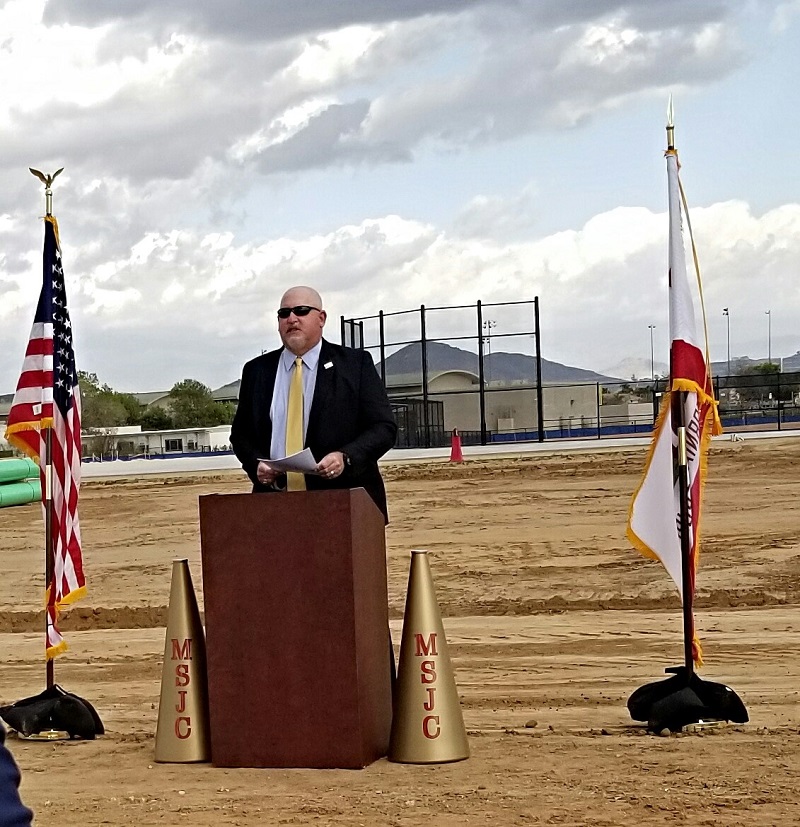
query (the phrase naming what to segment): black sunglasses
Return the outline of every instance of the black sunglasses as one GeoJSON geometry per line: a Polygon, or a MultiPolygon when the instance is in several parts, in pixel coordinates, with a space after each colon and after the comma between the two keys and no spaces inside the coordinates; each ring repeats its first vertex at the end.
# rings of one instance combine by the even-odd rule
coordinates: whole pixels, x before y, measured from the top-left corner
{"type": "Polygon", "coordinates": [[[278,318],[282,319],[286,319],[293,313],[298,317],[303,317],[309,314],[313,310],[321,312],[318,308],[306,305],[298,305],[300,306],[288,307],[282,307],[278,309],[277,314],[278,318]]]}

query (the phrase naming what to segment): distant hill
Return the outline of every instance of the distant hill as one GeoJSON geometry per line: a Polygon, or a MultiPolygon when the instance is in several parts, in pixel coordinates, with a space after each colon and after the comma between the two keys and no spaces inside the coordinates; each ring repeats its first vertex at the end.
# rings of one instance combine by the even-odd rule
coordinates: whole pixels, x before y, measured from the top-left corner
{"type": "MultiPolygon", "coordinates": [[[[739,374],[748,368],[768,362],[768,357],[758,358],[751,358],[746,356],[732,358],[730,363],[731,375],[739,374]]],[[[781,357],[773,355],[772,362],[777,365],[782,367],[783,372],[787,373],[800,372],[800,350],[796,353],[787,357],[783,357],[781,363],[781,357]]],[[[728,367],[727,360],[712,362],[712,376],[725,376],[728,371],[728,367]]]]}
{"type": "MultiPolygon", "coordinates": [[[[536,383],[536,357],[517,353],[494,352],[484,356],[484,373],[492,381],[521,381],[536,383]]],[[[428,373],[450,370],[460,370],[469,371],[477,375],[479,367],[477,354],[440,342],[428,342],[427,347],[428,373]]],[[[620,379],[555,362],[542,358],[542,383],[594,382],[614,382],[620,379]]],[[[386,358],[386,378],[393,376],[422,374],[421,343],[411,343],[386,358]]]]}
{"type": "Polygon", "coordinates": [[[606,375],[623,377],[626,380],[637,379],[635,380],[651,379],[651,373],[654,371],[657,377],[662,377],[668,374],[669,368],[668,364],[657,361],[651,365],[651,360],[634,357],[629,357],[617,363],[614,366],[605,368],[602,372],[606,375]]]}
{"type": "MultiPolygon", "coordinates": [[[[632,358],[623,360],[602,373],[566,365],[542,358],[542,380],[543,384],[591,382],[617,383],[630,381],[634,374],[640,382],[646,380],[650,372],[650,361],[632,358]]],[[[490,381],[522,381],[535,384],[535,357],[517,353],[494,352],[485,356],[484,370],[490,381]]],[[[478,361],[477,354],[440,342],[428,342],[428,373],[450,370],[463,370],[478,374],[478,361]]],[[[420,343],[411,343],[386,358],[386,377],[406,375],[422,375],[421,348],[420,343]]],[[[213,391],[214,399],[237,400],[240,380],[237,379],[213,391]]],[[[732,373],[738,373],[750,366],[760,364],[768,360],[739,357],[731,360],[732,373]]],[[[800,371],[800,350],[792,356],[783,358],[784,372],[800,371]]],[[[728,362],[714,362],[711,369],[714,376],[726,375],[728,362]]],[[[655,362],[655,373],[665,377],[669,369],[667,363],[655,362]]],[[[773,361],[780,364],[780,358],[773,357],[773,361]]],[[[14,394],[8,394],[9,404],[14,394]]]]}

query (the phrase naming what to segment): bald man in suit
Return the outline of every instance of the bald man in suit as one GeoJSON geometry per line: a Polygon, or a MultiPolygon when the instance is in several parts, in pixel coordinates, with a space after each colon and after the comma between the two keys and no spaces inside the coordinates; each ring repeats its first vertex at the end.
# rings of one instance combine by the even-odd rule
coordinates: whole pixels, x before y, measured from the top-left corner
{"type": "Polygon", "coordinates": [[[286,489],[286,475],[276,472],[263,459],[276,459],[286,455],[286,432],[289,388],[299,357],[302,361],[304,447],[309,448],[318,462],[315,474],[304,474],[304,486],[309,490],[337,489],[363,487],[389,522],[385,489],[377,462],[395,443],[397,427],[386,392],[367,351],[342,347],[326,341],[322,335],[327,316],[319,293],[310,287],[298,286],[288,290],[281,299],[278,315],[278,330],[284,347],[264,354],[246,363],[243,370],[238,405],[231,431],[231,445],[252,483],[254,492],[272,492],[286,489]]]}

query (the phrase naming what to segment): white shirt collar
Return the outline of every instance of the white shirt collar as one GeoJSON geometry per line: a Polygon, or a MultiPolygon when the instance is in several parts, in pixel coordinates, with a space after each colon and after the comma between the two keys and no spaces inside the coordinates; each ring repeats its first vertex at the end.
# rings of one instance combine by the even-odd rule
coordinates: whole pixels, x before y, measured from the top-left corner
{"type": "MultiPolygon", "coordinates": [[[[311,370],[315,370],[318,364],[322,342],[321,340],[302,356],[303,366],[311,370]]],[[[281,363],[285,370],[290,371],[293,366],[297,356],[285,347],[284,348],[281,354],[281,363]]]]}

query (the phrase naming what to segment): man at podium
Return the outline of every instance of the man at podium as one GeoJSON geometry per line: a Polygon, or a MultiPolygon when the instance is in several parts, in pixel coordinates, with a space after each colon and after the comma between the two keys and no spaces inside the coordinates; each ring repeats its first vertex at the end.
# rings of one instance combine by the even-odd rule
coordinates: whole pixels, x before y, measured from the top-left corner
{"type": "Polygon", "coordinates": [[[278,310],[278,331],[284,347],[262,355],[244,364],[237,409],[232,426],[230,444],[253,484],[253,492],[355,488],[364,487],[388,521],[385,489],[377,462],[394,445],[397,429],[388,397],[368,351],[334,345],[321,337],[327,316],[319,293],[310,287],[297,286],[285,291],[278,310]],[[314,473],[281,473],[271,468],[264,459],[279,459],[299,452],[308,447],[317,461],[314,473]]]}

